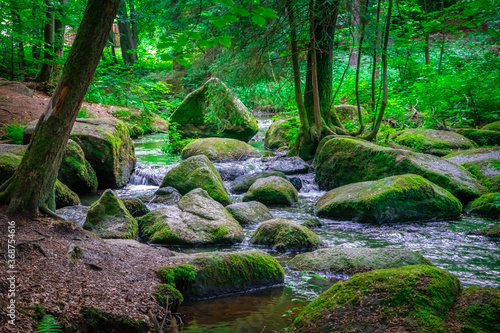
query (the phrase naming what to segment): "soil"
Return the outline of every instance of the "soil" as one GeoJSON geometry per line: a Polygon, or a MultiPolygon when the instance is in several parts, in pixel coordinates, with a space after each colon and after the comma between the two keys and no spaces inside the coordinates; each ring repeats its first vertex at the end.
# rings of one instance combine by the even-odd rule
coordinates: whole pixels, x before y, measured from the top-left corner
{"type": "Polygon", "coordinates": [[[6,207],[0,207],[0,277],[0,332],[36,332],[36,305],[41,306],[47,314],[52,314],[60,324],[77,324],[81,322],[81,310],[85,307],[96,307],[107,315],[122,315],[135,319],[142,319],[147,323],[151,323],[147,314],[150,309],[158,318],[162,318],[164,311],[156,302],[152,293],[155,286],[161,282],[156,273],[157,269],[174,261],[175,253],[165,248],[147,246],[131,240],[116,240],[111,244],[69,222],[43,218],[32,219],[20,216],[9,216],[5,214],[6,207]],[[15,221],[16,259],[16,326],[8,325],[7,307],[9,286],[7,280],[7,245],[8,221],[15,221]],[[70,257],[68,250],[76,245],[83,251],[78,258],[70,257]]]}

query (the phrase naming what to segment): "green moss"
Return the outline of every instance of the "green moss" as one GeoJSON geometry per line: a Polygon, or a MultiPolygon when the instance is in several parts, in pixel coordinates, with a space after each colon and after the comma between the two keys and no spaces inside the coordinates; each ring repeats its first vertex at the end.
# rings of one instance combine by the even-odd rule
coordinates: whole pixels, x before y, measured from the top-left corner
{"type": "Polygon", "coordinates": [[[0,183],[2,184],[10,178],[14,173],[17,168],[20,164],[22,159],[22,156],[20,156],[8,153],[0,153],[0,183]]]}
{"type": "Polygon", "coordinates": [[[470,213],[474,215],[484,216],[485,217],[500,218],[500,193],[488,193],[483,195],[479,198],[473,201],[469,206],[470,213]]]}
{"type": "Polygon", "coordinates": [[[118,315],[107,313],[93,307],[83,307],[81,311],[82,319],[81,327],[83,328],[82,331],[88,331],[86,330],[94,331],[96,330],[106,332],[116,332],[145,333],[149,332],[149,326],[143,319],[136,320],[125,315],[118,315]]]}
{"type": "Polygon", "coordinates": [[[467,129],[461,129],[457,131],[457,132],[478,144],[480,146],[496,146],[500,145],[500,131],[487,130],[467,129]]]}
{"type": "Polygon", "coordinates": [[[93,192],[97,189],[98,183],[97,177],[93,169],[90,164],[85,158],[84,152],[78,144],[72,140],[69,140],[66,147],[57,178],[67,185],[71,189],[80,194],[85,193],[93,192]]]}
{"type": "Polygon", "coordinates": [[[283,120],[275,120],[271,125],[266,132],[265,137],[265,147],[272,150],[278,149],[289,144],[291,137],[288,135],[289,131],[299,126],[298,122],[294,119],[285,119],[283,120]]]}
{"type": "Polygon", "coordinates": [[[175,288],[183,288],[192,282],[196,279],[196,269],[193,265],[187,264],[182,264],[176,266],[160,268],[158,272],[160,278],[163,282],[172,286],[175,288]]]}
{"type": "Polygon", "coordinates": [[[231,192],[237,194],[241,194],[247,192],[250,187],[254,184],[257,179],[270,177],[273,176],[279,177],[288,180],[287,176],[283,172],[279,171],[264,171],[260,172],[253,173],[241,179],[240,178],[236,179],[231,188],[231,192]]]}
{"type": "Polygon", "coordinates": [[[481,232],[482,235],[488,237],[495,237],[500,238],[500,224],[496,224],[498,225],[494,225],[483,230],[481,232]]]}
{"type": "Polygon", "coordinates": [[[243,202],[253,201],[257,201],[265,204],[290,205],[298,201],[298,192],[288,179],[284,179],[280,177],[273,176],[265,178],[259,178],[252,184],[243,198],[243,202]]]}
{"type": "Polygon", "coordinates": [[[167,304],[166,303],[168,298],[168,309],[173,312],[177,312],[178,307],[184,300],[183,296],[177,289],[172,286],[168,284],[160,284],[154,287],[153,294],[157,301],[159,305],[163,308],[165,308],[167,304]]]}
{"type": "Polygon", "coordinates": [[[58,180],[56,180],[55,187],[55,194],[56,208],[61,208],[67,206],[72,206],[77,205],[81,202],[77,194],[72,191],[64,184],[58,180]]]}
{"type": "Polygon", "coordinates": [[[483,128],[482,126],[482,130],[500,131],[500,121],[498,121],[485,125],[483,128]]]}
{"type": "Polygon", "coordinates": [[[136,217],[143,216],[150,212],[150,211],[144,203],[143,201],[137,198],[123,198],[122,201],[127,209],[133,217],[136,217]]]}
{"type": "Polygon", "coordinates": [[[239,161],[254,157],[260,157],[260,151],[245,142],[233,139],[221,138],[205,138],[203,139],[198,139],[191,142],[182,150],[181,158],[186,159],[193,156],[202,155],[208,156],[209,160],[217,162],[230,161],[239,161]]]}
{"type": "Polygon", "coordinates": [[[401,332],[446,332],[446,326],[443,319],[452,305],[455,298],[459,295],[461,288],[459,281],[454,275],[436,267],[424,265],[415,265],[389,269],[378,270],[357,274],[347,280],[337,283],[304,308],[292,324],[294,332],[372,332],[378,329],[401,332]]]}

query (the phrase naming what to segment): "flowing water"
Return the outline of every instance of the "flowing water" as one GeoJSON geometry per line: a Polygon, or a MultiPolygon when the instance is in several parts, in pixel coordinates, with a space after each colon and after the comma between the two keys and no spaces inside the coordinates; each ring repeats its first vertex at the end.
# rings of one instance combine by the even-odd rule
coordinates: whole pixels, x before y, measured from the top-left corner
{"type": "MultiPolygon", "coordinates": [[[[382,247],[403,248],[419,252],[437,266],[445,269],[458,276],[463,285],[500,286],[500,243],[469,233],[495,224],[493,220],[463,216],[459,219],[449,221],[398,223],[381,226],[323,219],[324,226],[314,230],[328,246],[377,248],[382,247]]],[[[290,323],[291,313],[296,313],[311,300],[338,280],[348,278],[343,275],[331,275],[318,278],[307,273],[293,271],[287,267],[287,261],[296,254],[292,253],[281,254],[269,251],[285,268],[286,277],[284,286],[264,289],[222,298],[183,303],[179,309],[183,319],[182,332],[228,333],[233,332],[267,332],[280,331],[290,323]]],[[[167,136],[163,134],[153,134],[134,141],[138,164],[127,186],[116,191],[118,195],[125,197],[152,196],[158,187],[167,171],[176,165],[180,159],[179,155],[163,154],[161,150],[167,136]]],[[[314,204],[325,192],[319,190],[312,173],[296,175],[302,182],[298,205],[294,207],[276,207],[269,209],[274,217],[290,219],[301,223],[314,215],[314,204]]],[[[229,189],[236,175],[263,170],[268,167],[262,158],[230,163],[215,163],[229,189]]],[[[192,253],[204,251],[236,251],[254,248],[267,249],[249,244],[249,239],[257,226],[245,226],[245,239],[242,243],[231,246],[192,249],[172,248],[172,250],[192,253]]],[[[89,205],[100,197],[98,193],[92,196],[82,197],[82,205],[58,210],[59,214],[82,225],[89,205]]],[[[264,150],[263,137],[272,120],[259,120],[260,131],[250,143],[261,150],[264,157],[273,154],[264,150]]],[[[232,195],[233,202],[240,202],[243,195],[232,195]]]]}

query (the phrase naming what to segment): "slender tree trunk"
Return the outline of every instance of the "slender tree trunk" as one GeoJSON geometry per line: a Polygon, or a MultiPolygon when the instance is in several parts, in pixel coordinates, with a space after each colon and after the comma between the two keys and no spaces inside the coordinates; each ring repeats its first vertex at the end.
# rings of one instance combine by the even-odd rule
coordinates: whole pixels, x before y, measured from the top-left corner
{"type": "Polygon", "coordinates": [[[82,20],[59,82],[45,112],[40,118],[36,126],[34,134],[20,165],[12,177],[0,187],[0,202],[9,204],[8,213],[15,213],[22,212],[32,215],[37,215],[39,210],[54,216],[50,210],[55,208],[54,195],[54,186],[61,161],[69,136],[84,97],[99,61],[119,5],[119,0],[89,0],[82,20]]]}
{"type": "MultiPolygon", "coordinates": [[[[442,42],[440,50],[440,55],[438,67],[438,74],[442,73],[441,72],[442,61],[445,49],[445,30],[443,27],[441,30],[442,38],[442,42]]],[[[440,0],[440,5],[441,13],[443,12],[444,8],[444,0],[442,0],[441,2],[440,0]]]]}
{"type": "Polygon", "coordinates": [[[24,46],[22,38],[23,32],[22,30],[21,19],[16,3],[14,2],[12,5],[11,13],[13,18],[14,28],[15,33],[16,31],[17,39],[17,61],[19,74],[21,74],[25,69],[24,46]]]}
{"type": "Polygon", "coordinates": [[[133,46],[134,49],[137,49],[138,43],[137,26],[135,8],[134,4],[134,0],[129,0],[130,16],[131,26],[131,30],[133,46]]]}
{"type": "Polygon", "coordinates": [[[67,0],[59,0],[59,4],[57,10],[58,17],[56,18],[54,23],[55,37],[55,45],[54,52],[58,58],[58,63],[54,67],[54,73],[53,75],[56,79],[60,74],[62,66],[60,63],[60,59],[62,59],[63,55],[65,36],[65,25],[63,21],[64,15],[64,8],[67,4],[67,0]]]}
{"type": "Polygon", "coordinates": [[[39,82],[46,82],[50,79],[53,72],[53,62],[54,40],[54,27],[55,23],[53,11],[53,5],[51,0],[45,0],[46,12],[46,22],[44,28],[44,44],[45,42],[44,51],[43,61],[42,67],[36,79],[35,80],[39,82]]]}
{"type": "Polygon", "coordinates": [[[375,122],[377,109],[376,96],[376,81],[378,78],[378,65],[377,67],[378,59],[378,55],[377,50],[379,47],[381,37],[381,33],[379,27],[380,23],[381,1],[382,0],[378,0],[376,16],[376,30],[374,42],[373,60],[371,89],[371,96],[372,110],[374,110],[374,117],[373,121],[375,122]]]}
{"type": "MultiPolygon", "coordinates": [[[[32,46],[32,58],[38,60],[40,59],[41,48],[38,41],[36,41],[40,38],[41,34],[41,29],[40,29],[36,27],[33,31],[33,38],[35,41],[32,46]]],[[[36,13],[39,9],[36,2],[32,2],[33,6],[31,9],[32,9],[32,20],[35,21],[36,17],[36,13]]]]}
{"type": "MultiPolygon", "coordinates": [[[[425,36],[424,48],[425,58],[425,64],[426,66],[430,65],[430,49],[429,51],[430,45],[430,34],[426,29],[425,36]]],[[[424,7],[424,11],[427,15],[428,14],[427,1],[425,0],[423,1],[424,7]]]]}
{"type": "MultiPolygon", "coordinates": [[[[357,33],[358,26],[360,25],[361,7],[361,0],[352,0],[351,13],[351,24],[353,31],[353,37],[354,41],[358,40],[359,38],[359,33],[357,33]]],[[[350,52],[349,61],[349,66],[357,66],[358,60],[358,54],[357,54],[355,49],[355,45],[354,44],[351,48],[350,52]]]]}
{"type": "Polygon", "coordinates": [[[137,55],[135,52],[130,25],[130,22],[128,17],[126,4],[125,0],[121,0],[119,9],[118,14],[119,18],[118,20],[118,24],[120,35],[120,43],[122,54],[123,60],[126,65],[133,65],[137,59],[137,55]]]}
{"type": "Polygon", "coordinates": [[[111,29],[109,34],[109,38],[111,53],[113,61],[113,62],[116,66],[118,64],[118,60],[117,60],[115,48],[116,44],[116,40],[114,31],[111,29]]]}

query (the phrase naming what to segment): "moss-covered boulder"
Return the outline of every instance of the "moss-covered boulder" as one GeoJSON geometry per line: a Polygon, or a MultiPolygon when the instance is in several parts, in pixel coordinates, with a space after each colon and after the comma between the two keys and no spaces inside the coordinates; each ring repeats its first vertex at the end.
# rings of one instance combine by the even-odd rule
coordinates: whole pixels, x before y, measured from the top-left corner
{"type": "Polygon", "coordinates": [[[155,203],[169,205],[173,205],[179,202],[179,201],[182,197],[178,190],[172,187],[165,187],[158,189],[155,193],[155,195],[151,201],[151,203],[155,203]]]}
{"type": "Polygon", "coordinates": [[[26,146],[17,145],[11,144],[0,144],[0,184],[2,184],[10,178],[11,178],[15,171],[21,163],[23,156],[26,150],[26,146]]]}
{"type": "Polygon", "coordinates": [[[344,273],[353,274],[378,269],[396,268],[397,267],[423,264],[430,265],[430,262],[418,253],[404,249],[382,248],[343,248],[337,247],[335,248],[324,248],[311,252],[299,254],[292,259],[289,263],[290,267],[295,270],[305,270],[317,272],[334,273],[344,273]]]}
{"type": "Polygon", "coordinates": [[[486,125],[481,128],[483,130],[500,131],[500,121],[495,121],[497,122],[493,122],[486,125]]]}
{"type": "Polygon", "coordinates": [[[365,223],[385,223],[405,221],[440,219],[460,216],[463,207],[459,200],[446,190],[440,187],[418,175],[408,174],[389,177],[378,180],[350,184],[336,188],[328,192],[320,198],[316,205],[316,210],[318,215],[336,219],[347,219],[365,223]]]}
{"type": "Polygon", "coordinates": [[[323,220],[322,222],[319,218],[313,217],[306,219],[306,221],[304,221],[303,226],[307,227],[308,228],[319,228],[323,226],[323,220]]]}
{"type": "Polygon", "coordinates": [[[60,181],[56,179],[55,188],[55,201],[56,207],[57,209],[62,208],[68,206],[74,206],[79,204],[80,200],[77,194],[70,189],[64,184],[60,181]]]}
{"type": "Polygon", "coordinates": [[[261,156],[259,150],[253,147],[245,142],[234,139],[220,138],[204,138],[202,139],[198,139],[191,142],[182,150],[181,158],[186,159],[193,156],[204,155],[214,162],[219,162],[238,161],[261,156]]]}
{"type": "Polygon", "coordinates": [[[205,190],[201,189],[195,189],[182,197],[180,201],[176,205],[170,206],[163,206],[154,210],[142,217],[138,219],[140,234],[145,237],[152,243],[170,245],[183,245],[188,246],[217,244],[222,243],[234,243],[243,240],[243,231],[240,225],[224,207],[218,202],[211,198],[205,190]]]}
{"type": "Polygon", "coordinates": [[[123,313],[114,313],[106,312],[94,307],[84,306],[81,311],[81,321],[76,323],[72,323],[70,327],[66,328],[64,332],[100,332],[107,333],[116,332],[139,333],[146,333],[151,332],[152,327],[142,318],[133,318],[127,315],[127,311],[119,311],[123,313]]]}
{"type": "MultiPolygon", "coordinates": [[[[356,105],[352,105],[342,104],[343,105],[338,105],[334,106],[334,109],[337,116],[341,123],[344,124],[348,121],[358,121],[358,112],[357,107],[356,105]]],[[[366,110],[363,108],[361,108],[361,112],[362,116],[366,116],[367,114],[366,110]]]]}
{"type": "Polygon", "coordinates": [[[255,181],[243,198],[244,202],[253,201],[258,201],[265,204],[278,205],[291,205],[298,201],[298,193],[294,186],[289,181],[280,177],[272,176],[265,178],[260,178],[255,181]]]}
{"type": "Polygon", "coordinates": [[[411,148],[415,151],[438,156],[443,156],[448,154],[455,150],[462,150],[476,148],[478,144],[457,133],[449,131],[426,129],[409,129],[397,132],[391,136],[392,140],[399,145],[411,148]]]}
{"type": "Polygon", "coordinates": [[[159,275],[163,282],[172,285],[181,292],[185,299],[194,299],[218,297],[229,294],[242,292],[257,288],[276,285],[284,282],[284,271],[276,259],[262,251],[253,250],[230,253],[206,253],[182,258],[173,266],[164,267],[159,269],[159,275]]]}
{"type": "Polygon", "coordinates": [[[96,174],[89,162],[85,158],[82,148],[74,141],[70,139],[67,144],[57,178],[78,194],[83,194],[96,191],[98,186],[98,182],[96,174]]]}
{"type": "Polygon", "coordinates": [[[464,289],[456,301],[446,317],[448,328],[450,333],[465,333],[469,332],[473,333],[489,333],[500,332],[500,289],[496,288],[472,286],[464,289]]]}
{"type": "Polygon", "coordinates": [[[291,330],[298,333],[353,332],[446,332],[446,324],[444,318],[451,307],[455,298],[459,295],[461,288],[460,283],[456,277],[447,271],[429,265],[415,265],[396,268],[376,270],[357,274],[347,280],[338,282],[305,307],[292,323],[291,330]]]}
{"type": "Polygon", "coordinates": [[[488,237],[491,237],[500,238],[500,224],[498,224],[481,230],[481,235],[488,237]]]}
{"type": "Polygon", "coordinates": [[[260,202],[254,201],[244,202],[232,204],[227,206],[226,208],[237,221],[242,225],[254,224],[272,219],[273,217],[266,206],[260,202]]]}
{"type": "Polygon", "coordinates": [[[471,129],[458,129],[457,133],[473,141],[480,146],[496,146],[500,145],[500,131],[487,130],[471,129]]]}
{"type": "Polygon", "coordinates": [[[230,188],[231,192],[237,194],[241,194],[247,192],[249,188],[253,185],[257,179],[270,177],[273,176],[280,177],[287,180],[287,176],[283,172],[279,171],[275,171],[271,170],[272,171],[266,171],[258,172],[242,176],[235,179],[230,188]]]}
{"type": "Polygon", "coordinates": [[[164,309],[167,305],[166,303],[168,299],[168,309],[172,312],[177,312],[178,307],[184,300],[183,296],[180,291],[179,291],[171,285],[163,283],[155,286],[153,294],[155,297],[159,305],[164,309]]]}
{"type": "Polygon", "coordinates": [[[322,244],[322,240],[312,231],[294,221],[282,219],[274,219],[262,223],[253,234],[250,240],[252,244],[264,245],[279,251],[293,250],[314,249],[322,244]]]}
{"type": "Polygon", "coordinates": [[[139,217],[145,215],[150,212],[150,211],[144,203],[143,201],[138,198],[121,198],[121,199],[124,204],[126,208],[133,217],[139,217]]]}
{"type": "Polygon", "coordinates": [[[470,204],[466,206],[466,210],[469,214],[480,216],[500,219],[500,192],[490,193],[485,194],[471,202],[470,204]]]}
{"type": "Polygon", "coordinates": [[[114,191],[107,189],[99,199],[90,206],[83,228],[94,232],[102,238],[110,238],[135,239],[138,232],[138,225],[136,219],[129,213],[122,200],[118,197],[114,191]]]}
{"type": "Polygon", "coordinates": [[[183,195],[184,195],[193,190],[199,188],[206,190],[211,197],[224,205],[227,205],[231,203],[228,193],[218,172],[210,160],[204,155],[197,155],[199,156],[194,156],[180,162],[179,165],[169,170],[162,181],[161,188],[170,186],[178,190],[183,195]]]}
{"type": "MultiPolygon", "coordinates": [[[[82,149],[85,155],[86,160],[90,163],[96,174],[100,188],[116,188],[121,187],[127,184],[136,162],[133,144],[129,132],[128,127],[121,121],[111,118],[83,118],[76,120],[71,133],[70,138],[76,142],[82,149]]],[[[37,120],[29,124],[25,129],[23,135],[23,141],[26,145],[30,141],[36,125],[37,120]]]]}
{"type": "Polygon", "coordinates": [[[490,148],[482,148],[453,153],[444,157],[446,160],[462,166],[470,172],[480,183],[486,187],[489,192],[500,192],[500,147],[494,147],[490,148]]]}
{"type": "Polygon", "coordinates": [[[181,130],[184,136],[192,138],[205,137],[218,137],[231,138],[247,142],[258,132],[258,125],[252,114],[246,107],[223,82],[216,78],[212,78],[199,88],[188,95],[174,112],[170,119],[170,123],[177,123],[178,130],[181,130]]]}
{"type": "Polygon", "coordinates": [[[289,131],[293,128],[298,128],[299,124],[295,119],[283,119],[281,120],[275,120],[267,130],[265,136],[264,144],[266,148],[274,150],[278,149],[284,146],[288,146],[291,137],[288,135],[289,131]]]}
{"type": "Polygon", "coordinates": [[[484,189],[470,173],[461,167],[449,161],[435,156],[417,153],[399,149],[395,149],[379,146],[364,140],[346,137],[330,137],[322,142],[316,153],[315,162],[316,179],[321,187],[328,190],[344,185],[358,182],[376,180],[386,177],[410,173],[419,175],[449,191],[464,204],[480,196],[484,189]]]}

